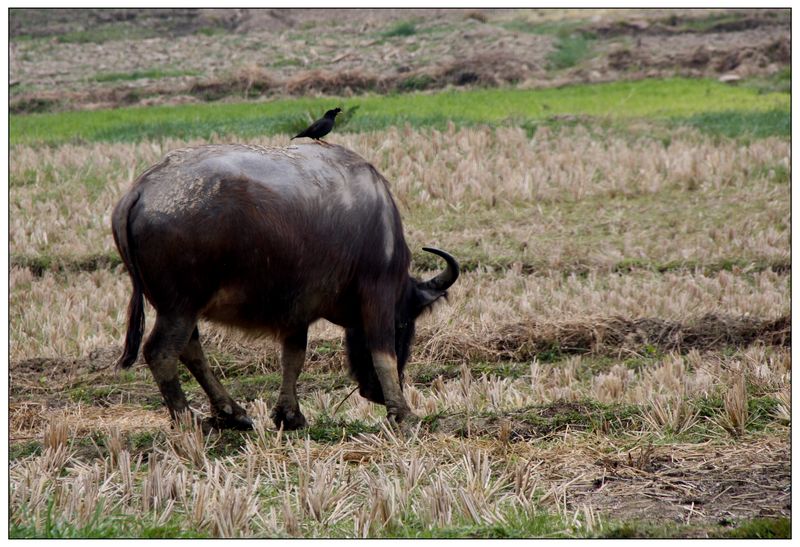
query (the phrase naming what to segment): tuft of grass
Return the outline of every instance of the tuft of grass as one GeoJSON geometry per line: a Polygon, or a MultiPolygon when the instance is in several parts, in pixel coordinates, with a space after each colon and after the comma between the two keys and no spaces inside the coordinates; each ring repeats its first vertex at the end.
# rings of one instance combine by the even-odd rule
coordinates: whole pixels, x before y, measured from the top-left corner
{"type": "Polygon", "coordinates": [[[382,536],[388,538],[441,539],[490,539],[531,538],[570,538],[592,536],[583,531],[572,529],[561,516],[544,512],[528,513],[523,510],[512,510],[504,514],[504,522],[489,524],[462,523],[452,526],[439,526],[427,527],[420,523],[412,522],[402,527],[391,530],[390,534],[382,536]]]}
{"type": "Polygon", "coordinates": [[[406,37],[414,35],[417,33],[417,28],[414,22],[410,21],[402,21],[397,23],[385,31],[381,33],[381,35],[388,38],[393,37],[406,37]]]}
{"type": "Polygon", "coordinates": [[[145,39],[157,36],[157,32],[152,29],[127,25],[104,25],[84,30],[72,31],[57,36],[56,40],[61,43],[96,43],[101,44],[107,42],[118,40],[145,39]]]}
{"type": "Polygon", "coordinates": [[[128,443],[131,449],[134,453],[139,452],[145,452],[150,450],[158,443],[163,441],[166,436],[162,433],[158,433],[151,431],[142,431],[131,434],[128,440],[128,443]]]}
{"type": "Polygon", "coordinates": [[[248,432],[232,430],[222,430],[215,435],[213,441],[209,446],[207,452],[209,458],[224,458],[236,455],[240,453],[242,448],[245,444],[249,436],[248,432]]]}
{"type": "Polygon", "coordinates": [[[20,516],[9,522],[9,539],[91,539],[152,538],[167,539],[190,538],[208,538],[208,534],[202,531],[185,528],[186,522],[175,515],[166,523],[158,523],[156,517],[145,515],[104,514],[100,505],[88,523],[82,525],[58,520],[52,513],[53,505],[51,499],[44,522],[40,522],[20,516]]]}
{"type": "Polygon", "coordinates": [[[583,33],[575,33],[561,36],[555,44],[555,50],[547,56],[548,68],[552,70],[560,70],[573,67],[591,56],[594,39],[589,34],[583,33]]]}
{"type": "Polygon", "coordinates": [[[289,67],[302,66],[303,62],[297,58],[279,58],[271,62],[269,66],[274,67],[272,68],[289,67]]]}
{"type": "Polygon", "coordinates": [[[759,518],[745,521],[741,523],[733,529],[721,531],[713,531],[709,537],[720,538],[751,539],[788,539],[792,537],[791,519],[786,517],[779,518],[759,518]]]}
{"type": "Polygon", "coordinates": [[[10,462],[16,460],[31,456],[39,455],[42,451],[42,446],[41,442],[33,440],[35,441],[28,441],[20,443],[10,444],[9,447],[8,458],[10,462]]]}
{"type": "Polygon", "coordinates": [[[94,76],[92,80],[100,82],[131,81],[141,79],[158,79],[182,76],[197,76],[201,72],[193,70],[167,70],[155,68],[141,71],[100,73],[94,76]]]}
{"type": "Polygon", "coordinates": [[[749,431],[760,431],[778,422],[784,421],[779,411],[781,403],[781,399],[768,396],[750,397],[747,401],[747,409],[745,413],[747,417],[746,425],[749,431]]]}
{"type": "Polygon", "coordinates": [[[414,74],[403,80],[399,84],[399,89],[406,92],[426,89],[436,82],[432,76],[425,74],[414,74]]]}
{"type": "Polygon", "coordinates": [[[674,15],[665,19],[663,22],[673,27],[676,27],[699,33],[709,32],[714,30],[725,28],[745,20],[748,14],[740,12],[726,12],[724,13],[713,13],[700,17],[689,17],[682,19],[674,15]]]}
{"type": "Polygon", "coordinates": [[[200,27],[195,33],[205,36],[214,36],[226,33],[226,29],[221,27],[200,27]]]}
{"type": "Polygon", "coordinates": [[[334,418],[325,414],[321,414],[315,418],[308,428],[296,434],[303,436],[308,436],[311,440],[321,443],[336,443],[340,442],[344,439],[348,439],[366,433],[377,434],[381,428],[377,425],[370,425],[358,420],[348,420],[334,418]]]}

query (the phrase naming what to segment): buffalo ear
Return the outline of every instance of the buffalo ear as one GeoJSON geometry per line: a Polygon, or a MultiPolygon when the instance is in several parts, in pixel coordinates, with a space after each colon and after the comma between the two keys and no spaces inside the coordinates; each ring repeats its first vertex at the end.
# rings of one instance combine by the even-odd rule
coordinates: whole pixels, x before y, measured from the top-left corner
{"type": "Polygon", "coordinates": [[[416,289],[415,308],[414,315],[417,316],[427,309],[440,299],[447,296],[447,291],[430,288],[423,283],[418,283],[416,289]]]}

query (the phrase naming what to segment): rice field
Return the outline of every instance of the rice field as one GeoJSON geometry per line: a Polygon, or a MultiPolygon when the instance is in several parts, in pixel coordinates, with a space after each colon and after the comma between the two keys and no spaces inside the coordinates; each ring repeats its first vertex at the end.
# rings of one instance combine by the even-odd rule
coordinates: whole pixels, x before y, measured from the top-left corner
{"type": "MultiPolygon", "coordinates": [[[[453,252],[465,269],[446,301],[421,320],[406,378],[405,395],[423,423],[409,434],[388,427],[384,409],[350,393],[340,329],[323,321],[313,326],[299,397],[310,428],[292,434],[276,431],[268,417],[281,383],[276,345],[208,324],[201,325],[203,344],[224,383],[255,420],[255,431],[205,435],[190,422],[171,428],[157,389],[144,365],[122,372],[113,369],[124,335],[130,282],[115,252],[109,226],[112,206],[136,176],[171,148],[228,140],[232,137],[60,143],[46,146],[20,140],[12,149],[9,170],[9,315],[10,319],[9,524],[11,537],[769,537],[789,535],[791,390],[790,144],[787,137],[727,138],[686,127],[672,129],[639,118],[619,127],[590,122],[526,128],[449,125],[439,128],[404,126],[332,135],[332,141],[359,152],[386,176],[400,208],[417,275],[424,276],[437,266],[420,248],[430,244],[453,252]]],[[[207,399],[186,371],[181,375],[193,406],[207,413],[207,399]]],[[[285,145],[286,135],[247,138],[259,145],[285,145]]],[[[148,329],[155,314],[147,308],[148,329]]]]}

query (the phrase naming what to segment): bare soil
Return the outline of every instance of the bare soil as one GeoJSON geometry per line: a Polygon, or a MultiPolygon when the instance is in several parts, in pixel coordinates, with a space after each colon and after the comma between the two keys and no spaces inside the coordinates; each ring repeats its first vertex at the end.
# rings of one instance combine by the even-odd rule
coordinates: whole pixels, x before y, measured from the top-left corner
{"type": "Polygon", "coordinates": [[[514,85],[528,87],[675,75],[736,78],[771,75],[790,63],[791,40],[789,10],[480,10],[324,10],[97,9],[31,10],[11,10],[10,74],[13,112],[191,102],[212,100],[324,94],[347,95],[366,92],[410,91],[448,87],[514,85]],[[550,58],[567,36],[591,39],[588,54],[580,55],[568,68],[554,69],[550,58]],[[554,29],[552,22],[560,16],[562,24],[554,29]]]}

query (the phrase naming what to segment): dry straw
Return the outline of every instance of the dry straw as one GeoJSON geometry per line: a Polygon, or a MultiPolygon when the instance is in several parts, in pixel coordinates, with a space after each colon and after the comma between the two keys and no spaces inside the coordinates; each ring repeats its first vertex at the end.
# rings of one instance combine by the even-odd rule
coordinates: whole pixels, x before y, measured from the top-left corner
{"type": "Polygon", "coordinates": [[[733,378],[724,396],[724,413],[717,422],[734,437],[738,437],[744,434],[745,428],[747,424],[749,415],[748,410],[748,399],[746,385],[744,376],[740,370],[732,371],[733,378]]]}
{"type": "MultiPolygon", "coordinates": [[[[725,510],[744,516],[786,514],[790,466],[788,436],[781,425],[791,421],[790,276],[784,271],[745,269],[616,272],[614,266],[626,257],[707,262],[744,256],[767,265],[788,264],[788,186],[773,180],[767,167],[788,166],[789,144],[779,139],[719,143],[693,133],[678,133],[668,147],[653,139],[597,138],[582,129],[560,133],[540,132],[532,139],[519,129],[419,131],[407,128],[357,135],[339,134],[336,141],[365,152],[390,181],[404,214],[411,249],[436,240],[442,248],[459,248],[466,257],[514,257],[506,265],[472,264],[451,291],[450,302],[420,320],[417,344],[406,376],[413,381],[434,366],[444,374],[427,384],[408,385],[404,391],[415,413],[434,416],[436,424],[401,433],[386,425],[381,408],[357,396],[337,405],[337,419],[378,424],[377,433],[348,436],[332,444],[273,429],[269,416],[275,395],[269,392],[246,403],[256,428],[224,459],[209,452],[216,440],[190,419],[170,430],[166,413],[104,397],[104,407],[68,405],[64,414],[29,401],[57,399],[77,387],[119,384],[106,367],[119,352],[130,285],[124,273],[80,257],[114,253],[108,228],[111,207],[138,172],[184,142],[72,145],[44,149],[17,146],[11,166],[10,235],[12,261],[21,255],[53,257],[53,266],[39,270],[18,264],[10,269],[11,387],[10,428],[15,440],[42,440],[42,452],[12,461],[9,470],[9,522],[44,527],[48,505],[57,525],[79,525],[125,513],[162,525],[170,522],[217,537],[324,536],[332,530],[366,538],[412,524],[426,528],[503,525],[516,515],[551,511],[563,518],[565,533],[602,530],[605,514],[647,516],[656,512],[691,522],[716,522],[725,510]],[[635,404],[642,410],[615,436],[577,423],[547,431],[531,424],[530,413],[585,410],[587,397],[608,404],[635,404]],[[694,409],[702,398],[721,395],[724,407],[712,418],[728,432],[705,443],[648,444],[653,438],[697,434],[701,424],[694,409]],[[777,397],[774,428],[756,435],[748,432],[747,388],[777,397]],[[572,243],[585,215],[583,207],[597,215],[610,236],[591,249],[572,243]],[[76,452],[74,438],[104,431],[106,454],[87,456],[76,452]],[[605,203],[619,196],[654,204],[645,219],[632,210],[609,210],[605,203]],[[131,434],[164,432],[146,452],[132,453],[131,434]],[[485,366],[506,361],[523,375],[515,379],[485,366]],[[672,238],[657,220],[673,210],[672,238]],[[85,180],[112,181],[94,189],[85,180]],[[718,352],[721,347],[738,347],[731,356],[718,352]],[[750,480],[759,488],[741,489],[750,480]]],[[[277,372],[276,345],[202,324],[203,345],[233,362],[220,369],[230,375],[277,372]]],[[[311,374],[343,370],[341,330],[321,321],[313,327],[307,369],[311,374]]],[[[300,403],[312,422],[345,397],[349,387],[333,391],[311,388],[300,403]]],[[[279,137],[256,139],[256,144],[283,144],[279,137]]],[[[157,393],[146,371],[136,378],[157,393]]],[[[255,71],[243,81],[258,86],[255,71]]]]}
{"type": "MultiPolygon", "coordinates": [[[[441,212],[456,210],[471,214],[494,204],[573,202],[605,196],[643,196],[684,190],[689,181],[702,181],[692,195],[709,199],[711,224],[698,234],[696,216],[686,220],[686,232],[681,239],[686,249],[698,248],[697,259],[709,252],[718,257],[734,256],[745,247],[759,256],[788,258],[788,231],[775,228],[788,218],[787,187],[772,183],[767,166],[788,165],[788,143],[779,139],[760,139],[744,145],[733,142],[719,142],[694,134],[676,135],[669,147],[654,139],[628,139],[614,135],[605,136],[601,145],[594,134],[582,128],[549,135],[545,130],[532,140],[519,128],[451,128],[446,131],[391,129],[379,133],[339,134],[336,142],[365,153],[391,182],[394,195],[409,211],[430,207],[441,212]],[[718,207],[728,207],[755,193],[769,204],[754,219],[748,215],[731,217],[718,207]],[[757,238],[745,235],[753,233],[754,220],[760,228],[757,238]],[[765,166],[761,176],[755,166],[765,166]]],[[[168,139],[162,143],[65,145],[51,149],[17,146],[10,168],[10,246],[12,253],[38,254],[44,252],[60,256],[80,256],[114,251],[108,230],[111,208],[136,175],[170,149],[206,143],[200,140],[188,142],[168,139]],[[110,182],[95,189],[86,183],[86,179],[110,182]],[[58,195],[53,194],[56,182],[44,174],[58,172],[58,195]]],[[[523,226],[516,222],[504,223],[504,230],[520,243],[564,223],[563,215],[555,211],[550,219],[540,213],[528,216],[523,226]],[[521,229],[527,236],[513,235],[521,229]]],[[[253,138],[251,144],[286,145],[286,137],[253,138]]],[[[641,226],[644,238],[626,239],[635,246],[652,237],[646,225],[641,226]]],[[[672,248],[673,242],[664,240],[663,245],[672,248]]]]}

